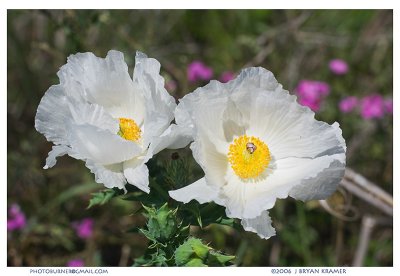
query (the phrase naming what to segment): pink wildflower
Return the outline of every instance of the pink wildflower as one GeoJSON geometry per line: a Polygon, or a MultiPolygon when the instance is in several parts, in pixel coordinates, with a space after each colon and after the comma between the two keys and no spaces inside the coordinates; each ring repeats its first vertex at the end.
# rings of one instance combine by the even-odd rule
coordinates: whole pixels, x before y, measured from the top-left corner
{"type": "Polygon", "coordinates": [[[373,94],[363,98],[361,101],[361,115],[364,119],[381,118],[384,116],[384,102],[382,96],[378,94],[373,94]]]}
{"type": "Polygon", "coordinates": [[[19,206],[17,204],[13,204],[9,209],[8,214],[9,212],[9,217],[7,220],[7,229],[8,231],[12,231],[24,228],[26,225],[26,219],[24,214],[21,210],[19,206]]]}
{"type": "Polygon", "coordinates": [[[211,79],[213,75],[213,70],[200,61],[195,61],[191,63],[190,63],[187,69],[187,75],[190,82],[195,82],[200,80],[204,80],[206,81],[211,79]]]}
{"type": "Polygon", "coordinates": [[[320,105],[324,97],[328,95],[330,91],[330,87],[327,83],[319,81],[307,80],[301,80],[295,90],[299,97],[299,103],[304,106],[307,106],[314,111],[318,111],[320,109],[320,105]]]}
{"type": "Polygon", "coordinates": [[[348,65],[344,60],[338,59],[334,59],[329,62],[329,67],[331,71],[335,74],[340,75],[346,74],[348,71],[348,65]]]}
{"type": "Polygon", "coordinates": [[[229,71],[224,71],[226,72],[223,72],[220,78],[220,81],[223,83],[225,83],[235,78],[235,74],[233,72],[229,71]]]}
{"type": "Polygon", "coordinates": [[[385,112],[389,114],[393,114],[393,100],[391,99],[386,99],[384,102],[385,112]]]}
{"type": "Polygon", "coordinates": [[[82,220],[77,222],[74,222],[72,225],[75,229],[78,236],[83,239],[86,239],[91,237],[93,233],[93,219],[89,218],[86,218],[82,220]]]}
{"type": "Polygon", "coordinates": [[[170,80],[165,83],[165,87],[167,91],[172,92],[176,90],[177,86],[176,82],[174,80],[170,80]]]}
{"type": "Polygon", "coordinates": [[[74,260],[70,260],[67,264],[68,267],[83,267],[84,265],[84,264],[83,260],[79,259],[72,259],[74,260]]]}
{"type": "Polygon", "coordinates": [[[353,96],[349,96],[341,100],[339,104],[339,109],[344,113],[348,113],[352,111],[357,105],[358,104],[358,100],[357,97],[353,96]]]}

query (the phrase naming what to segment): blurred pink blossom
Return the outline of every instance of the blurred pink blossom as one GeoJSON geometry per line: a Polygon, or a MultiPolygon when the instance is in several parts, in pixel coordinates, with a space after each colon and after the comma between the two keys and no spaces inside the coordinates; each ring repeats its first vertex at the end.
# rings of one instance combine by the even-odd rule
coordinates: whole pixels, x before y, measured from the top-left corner
{"type": "Polygon", "coordinates": [[[349,96],[349,97],[344,98],[340,101],[339,105],[339,109],[344,113],[348,113],[352,111],[357,105],[358,104],[358,100],[357,97],[353,96],[349,96]]]}
{"type": "Polygon", "coordinates": [[[296,92],[299,97],[299,103],[304,106],[307,106],[314,111],[318,111],[320,109],[320,105],[324,97],[328,95],[330,91],[330,87],[327,83],[319,81],[307,80],[301,80],[295,89],[296,92]]]}
{"type": "Polygon", "coordinates": [[[385,112],[389,114],[393,114],[393,99],[386,99],[384,102],[385,112]]]}
{"type": "Polygon", "coordinates": [[[86,218],[82,220],[77,222],[72,223],[72,225],[75,229],[78,236],[83,239],[86,239],[91,237],[93,233],[93,219],[89,218],[86,218]]]}
{"type": "Polygon", "coordinates": [[[221,74],[220,81],[223,83],[225,83],[235,78],[235,74],[233,72],[229,71],[226,71],[221,74]]]}
{"type": "Polygon", "coordinates": [[[340,75],[346,74],[348,71],[348,65],[344,60],[340,59],[334,59],[329,62],[329,67],[331,71],[335,74],[340,75]]]}
{"type": "Polygon", "coordinates": [[[177,86],[176,82],[174,80],[170,80],[165,83],[165,87],[167,91],[172,92],[176,90],[177,86]]]}
{"type": "Polygon", "coordinates": [[[26,225],[26,219],[24,214],[21,210],[18,204],[12,204],[8,211],[9,215],[9,216],[7,220],[7,229],[8,231],[12,231],[24,228],[26,225]]]}
{"type": "Polygon", "coordinates": [[[74,260],[70,260],[67,264],[68,267],[83,267],[84,265],[84,264],[83,260],[79,259],[72,259],[74,260]]]}
{"type": "Polygon", "coordinates": [[[319,101],[315,101],[303,98],[299,98],[299,102],[301,105],[309,107],[310,109],[314,111],[318,111],[320,108],[320,103],[319,101]]]}
{"type": "Polygon", "coordinates": [[[188,65],[187,71],[187,75],[190,82],[195,82],[201,80],[209,80],[213,77],[213,72],[212,68],[206,66],[203,62],[199,61],[194,61],[188,65]]]}
{"type": "Polygon", "coordinates": [[[377,94],[371,94],[373,95],[366,96],[362,99],[361,100],[361,115],[364,119],[381,118],[384,116],[385,107],[384,105],[384,101],[381,95],[377,94]]]}

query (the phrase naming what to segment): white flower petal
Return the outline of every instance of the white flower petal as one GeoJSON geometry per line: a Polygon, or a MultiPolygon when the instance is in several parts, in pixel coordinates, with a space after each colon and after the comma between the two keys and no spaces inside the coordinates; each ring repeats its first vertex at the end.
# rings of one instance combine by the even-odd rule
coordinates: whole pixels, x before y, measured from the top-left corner
{"type": "Polygon", "coordinates": [[[91,159],[86,162],[86,167],[90,169],[90,170],[95,176],[95,180],[97,183],[104,184],[105,187],[110,188],[117,188],[125,190],[126,180],[122,171],[122,164],[102,165],[94,163],[91,159]]]}
{"type": "Polygon", "coordinates": [[[146,108],[144,122],[143,144],[145,148],[151,142],[153,138],[157,137],[165,131],[174,117],[174,112],[176,105],[174,98],[167,92],[164,86],[164,80],[160,75],[160,63],[155,59],[149,58],[144,54],[140,52],[137,52],[136,57],[136,62],[133,76],[133,80],[137,83],[142,96],[144,100],[144,103],[146,108]]]}
{"type": "Polygon", "coordinates": [[[75,125],[89,124],[97,127],[100,129],[107,130],[117,134],[119,127],[117,120],[113,119],[102,107],[94,104],[89,104],[82,102],[78,102],[72,98],[65,95],[65,90],[59,85],[55,86],[52,86],[44,95],[39,105],[35,119],[35,127],[40,133],[44,134],[48,141],[52,141],[57,145],[62,145],[70,147],[71,144],[69,136],[71,131],[70,126],[75,125]]]}
{"type": "Polygon", "coordinates": [[[230,169],[227,175],[227,184],[222,189],[221,195],[225,198],[228,216],[239,218],[252,218],[258,216],[263,210],[267,210],[273,207],[277,198],[286,198],[291,191],[293,196],[305,197],[304,193],[318,186],[319,190],[314,191],[309,197],[325,195],[328,196],[335,190],[343,175],[337,172],[344,169],[344,162],[342,154],[328,156],[322,156],[314,159],[298,158],[289,158],[276,160],[276,169],[262,180],[251,182],[244,182],[230,169]],[[327,180],[326,184],[316,184],[322,180],[327,180]],[[303,193],[302,188],[307,188],[303,193]]]}
{"type": "Polygon", "coordinates": [[[207,181],[208,185],[213,186],[218,189],[225,183],[225,175],[228,168],[228,161],[226,155],[221,154],[216,150],[215,145],[208,141],[206,137],[205,139],[198,140],[190,145],[192,152],[193,156],[197,163],[201,166],[205,173],[205,177],[207,181]]]}
{"type": "Polygon", "coordinates": [[[310,179],[306,179],[302,181],[299,185],[295,186],[290,190],[289,195],[290,196],[298,200],[306,201],[311,200],[319,200],[324,199],[328,197],[333,194],[344,175],[345,164],[344,161],[339,161],[341,160],[337,159],[332,162],[328,168],[322,171],[315,177],[310,179]]]}
{"type": "Polygon", "coordinates": [[[166,148],[171,149],[175,149],[182,148],[188,145],[192,139],[191,130],[188,128],[172,124],[159,137],[155,137],[151,143],[148,150],[147,155],[147,160],[162,150],[166,148]]]}
{"type": "Polygon", "coordinates": [[[89,102],[98,104],[105,107],[110,106],[117,105],[127,99],[127,95],[132,91],[133,85],[128,72],[128,67],[124,61],[122,52],[110,51],[105,59],[97,57],[92,53],[79,53],[69,56],[66,64],[60,68],[58,74],[61,84],[66,88],[67,94],[75,98],[79,99],[83,98],[89,102]],[[78,91],[70,88],[77,88],[75,84],[79,82],[78,91]],[[79,93],[79,97],[75,95],[79,93]]]}
{"type": "Polygon", "coordinates": [[[269,239],[270,237],[275,235],[275,230],[272,226],[272,222],[268,211],[263,211],[260,216],[250,219],[242,219],[241,222],[242,225],[245,230],[248,231],[256,233],[259,236],[264,239],[269,239]]]}
{"type": "Polygon", "coordinates": [[[79,103],[70,99],[69,106],[72,121],[76,124],[80,125],[84,124],[88,124],[99,128],[103,130],[107,130],[111,132],[116,134],[119,130],[119,122],[114,118],[110,116],[104,108],[100,106],[95,104],[91,104],[79,103]]]}
{"type": "MultiPolygon", "coordinates": [[[[224,110],[223,117],[223,125],[224,135],[227,142],[231,143],[235,138],[246,134],[246,130],[250,127],[247,119],[243,113],[239,110],[236,104],[232,100],[228,100],[226,109],[224,110]]],[[[243,103],[249,100],[243,99],[243,103]]]]}
{"type": "Polygon", "coordinates": [[[136,158],[128,161],[123,162],[123,171],[128,183],[133,185],[145,192],[148,193],[150,192],[149,185],[149,172],[147,167],[142,160],[136,158]]]}
{"type": "Polygon", "coordinates": [[[50,87],[43,97],[38,107],[35,119],[35,127],[37,131],[41,133],[46,137],[48,141],[52,141],[57,145],[68,145],[67,130],[64,125],[71,120],[71,115],[69,107],[70,100],[66,96],[62,87],[58,85],[55,85],[50,87]]]}
{"type": "Polygon", "coordinates": [[[108,164],[119,163],[131,159],[136,156],[141,152],[141,148],[134,142],[126,140],[117,135],[88,124],[82,125],[71,125],[70,128],[69,138],[72,149],[86,159],[92,160],[96,163],[104,165],[108,164]]]}
{"type": "Polygon", "coordinates": [[[46,165],[42,168],[47,169],[53,167],[56,163],[56,158],[60,156],[62,156],[66,154],[71,150],[69,147],[63,145],[59,145],[57,146],[53,146],[51,151],[48,153],[48,157],[46,159],[46,165]]]}
{"type": "Polygon", "coordinates": [[[314,114],[309,108],[299,105],[296,101],[296,97],[291,95],[278,84],[271,73],[267,73],[263,70],[252,70],[254,68],[242,71],[241,75],[247,76],[247,78],[239,77],[239,81],[246,83],[246,87],[242,84],[239,93],[233,93],[237,98],[235,101],[240,111],[249,116],[248,120],[250,125],[246,134],[258,137],[265,141],[276,159],[291,157],[308,157],[313,158],[327,154],[345,153],[345,142],[341,135],[341,131],[337,123],[331,125],[314,119],[314,114]],[[249,80],[262,79],[265,74],[268,76],[264,83],[268,88],[248,86],[249,80]],[[252,98],[251,104],[245,101],[252,98]],[[271,82],[269,86],[266,84],[267,80],[271,82]]]}
{"type": "Polygon", "coordinates": [[[62,66],[58,74],[61,84],[66,89],[66,94],[81,102],[85,101],[103,106],[113,117],[118,118],[122,117],[134,119],[138,125],[142,124],[145,112],[144,107],[144,101],[138,88],[133,82],[128,72],[128,68],[124,60],[123,54],[117,51],[111,50],[104,59],[97,57],[91,53],[79,53],[68,57],[68,61],[66,65],[62,66]]]}
{"type": "Polygon", "coordinates": [[[208,185],[205,179],[206,178],[202,178],[197,181],[189,185],[177,190],[169,191],[169,195],[174,199],[181,202],[186,203],[190,202],[192,200],[196,200],[201,204],[213,201],[218,204],[223,204],[218,194],[218,190],[208,185]]]}

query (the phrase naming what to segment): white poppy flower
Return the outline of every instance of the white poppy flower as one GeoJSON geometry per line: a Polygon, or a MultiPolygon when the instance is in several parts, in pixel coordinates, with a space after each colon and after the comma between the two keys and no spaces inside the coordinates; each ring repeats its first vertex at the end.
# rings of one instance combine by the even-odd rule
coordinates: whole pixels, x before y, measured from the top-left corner
{"type": "Polygon", "coordinates": [[[277,82],[272,73],[262,68],[249,68],[242,71],[236,79],[224,84],[214,81],[186,96],[181,100],[175,112],[176,123],[191,129],[194,141],[191,146],[194,157],[205,172],[205,176],[194,183],[178,190],[170,191],[170,196],[179,201],[186,203],[193,199],[203,203],[213,201],[226,207],[227,216],[240,219],[245,230],[255,232],[261,237],[266,239],[275,234],[268,212],[274,205],[277,198],[285,198],[289,196],[303,201],[326,198],[334,192],[344,173],[346,145],[337,122],[331,125],[314,119],[314,114],[309,108],[299,105],[296,101],[296,97],[291,95],[277,82]]]}
{"type": "Polygon", "coordinates": [[[105,58],[100,58],[91,53],[79,53],[68,58],[67,64],[61,67],[58,73],[60,84],[51,86],[42,98],[38,108],[35,120],[35,127],[40,133],[44,134],[47,139],[55,144],[49,154],[44,168],[49,168],[55,165],[57,157],[67,154],[74,158],[84,160],[87,166],[95,176],[96,182],[102,183],[108,188],[118,187],[125,190],[125,183],[132,184],[145,192],[149,192],[148,168],[145,164],[153,155],[165,148],[178,148],[187,144],[179,135],[183,130],[175,125],[170,125],[176,105],[174,98],[170,96],[164,87],[164,79],[159,75],[160,65],[158,61],[137,51],[133,79],[128,74],[128,67],[121,52],[111,50],[105,58]]]}

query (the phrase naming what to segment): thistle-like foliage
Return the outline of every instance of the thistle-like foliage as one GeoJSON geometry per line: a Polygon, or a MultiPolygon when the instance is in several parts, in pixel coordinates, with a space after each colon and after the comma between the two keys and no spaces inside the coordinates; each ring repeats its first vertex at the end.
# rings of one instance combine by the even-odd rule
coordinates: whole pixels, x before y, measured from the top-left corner
{"type": "Polygon", "coordinates": [[[195,238],[190,238],[175,250],[175,261],[177,266],[226,266],[232,263],[230,262],[235,259],[235,256],[226,255],[216,251],[212,248],[207,245],[203,244],[202,240],[195,238]]]}

